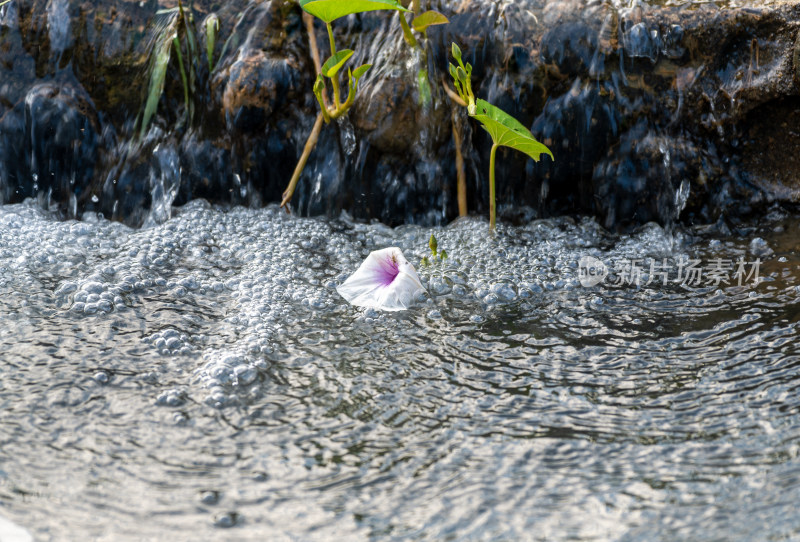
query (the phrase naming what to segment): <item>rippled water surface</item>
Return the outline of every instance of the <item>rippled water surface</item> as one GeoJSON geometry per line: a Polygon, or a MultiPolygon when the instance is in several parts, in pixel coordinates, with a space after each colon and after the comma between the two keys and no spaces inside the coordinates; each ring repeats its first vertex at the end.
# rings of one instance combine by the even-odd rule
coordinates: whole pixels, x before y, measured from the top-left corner
{"type": "Polygon", "coordinates": [[[746,228],[721,236],[695,231],[667,232],[653,225],[630,236],[612,237],[591,221],[552,220],[501,228],[497,240],[489,238],[485,221],[470,219],[436,230],[292,218],[275,209],[222,211],[194,201],[165,223],[137,231],[109,221],[57,222],[30,204],[0,206],[0,514],[42,540],[679,540],[776,540],[800,538],[800,439],[797,238],[800,222],[785,217],[762,229],[746,228]],[[371,250],[398,245],[414,264],[425,254],[431,230],[451,258],[421,273],[430,293],[413,310],[390,314],[348,307],[334,290],[371,250]],[[761,261],[760,284],[677,286],[678,263],[687,259],[761,261]],[[631,259],[654,260],[672,268],[667,287],[645,273],[640,285],[611,285],[627,278],[624,269],[589,289],[578,282],[578,259],[590,255],[612,266],[631,259]]]}

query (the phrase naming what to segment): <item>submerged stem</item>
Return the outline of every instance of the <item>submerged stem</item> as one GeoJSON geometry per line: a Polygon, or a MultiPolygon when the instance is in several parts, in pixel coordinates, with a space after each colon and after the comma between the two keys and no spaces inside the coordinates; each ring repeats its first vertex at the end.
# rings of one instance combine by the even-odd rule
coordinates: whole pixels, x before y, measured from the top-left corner
{"type": "Polygon", "coordinates": [[[499,145],[495,142],[491,148],[490,159],[490,183],[489,187],[490,195],[489,193],[490,207],[490,230],[493,234],[495,232],[496,214],[495,189],[495,174],[496,152],[499,145]]]}
{"type": "Polygon", "coordinates": [[[291,199],[302,172],[312,151],[316,145],[323,123],[323,114],[321,111],[317,117],[315,123],[307,140],[303,151],[295,169],[289,184],[282,195],[281,207],[285,207],[291,199]]]}

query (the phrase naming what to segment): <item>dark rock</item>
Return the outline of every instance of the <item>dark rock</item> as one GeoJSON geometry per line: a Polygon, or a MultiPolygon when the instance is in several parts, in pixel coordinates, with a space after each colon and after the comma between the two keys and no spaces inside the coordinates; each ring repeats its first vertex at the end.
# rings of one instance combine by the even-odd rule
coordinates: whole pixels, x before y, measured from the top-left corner
{"type": "MultiPolygon", "coordinates": [[[[800,203],[799,167],[800,139],[793,127],[800,124],[800,4],[776,1],[740,9],[728,6],[668,6],[641,0],[617,9],[607,2],[521,0],[517,2],[465,1],[440,1],[435,7],[449,16],[451,24],[430,29],[425,58],[417,58],[399,38],[396,18],[377,12],[347,17],[333,23],[339,46],[356,49],[350,65],[373,62],[347,123],[326,125],[298,185],[294,209],[304,214],[337,213],[344,208],[358,218],[433,223],[445,222],[455,216],[453,105],[441,90],[454,40],[472,66],[475,93],[516,117],[552,148],[556,160],[535,162],[512,150],[501,150],[497,166],[498,205],[532,208],[537,214],[596,213],[608,227],[629,227],[646,220],[725,222],[747,213],[766,212],[775,202],[800,203]],[[420,106],[417,79],[419,67],[427,67],[434,101],[430,107],[420,106]]],[[[174,54],[150,132],[140,141],[138,121],[148,84],[149,48],[158,37],[157,2],[126,0],[112,4],[71,0],[51,6],[44,0],[30,0],[0,7],[0,197],[10,202],[34,195],[73,214],[92,209],[136,225],[146,220],[149,206],[201,197],[220,202],[256,205],[279,200],[319,110],[311,91],[315,75],[298,4],[282,0],[194,1],[196,35],[202,40],[199,24],[213,10],[222,20],[214,70],[209,74],[205,57],[185,58],[195,74],[189,114],[184,105],[183,87],[174,54]]],[[[489,137],[460,111],[456,115],[465,144],[470,210],[483,213],[488,206],[489,137]]],[[[323,58],[328,55],[325,26],[317,25],[316,34],[323,58]]]]}
{"type": "Polygon", "coordinates": [[[541,40],[540,52],[542,64],[553,66],[562,76],[573,76],[587,71],[598,48],[598,31],[581,21],[563,23],[545,33],[541,40]]]}
{"type": "Polygon", "coordinates": [[[599,161],[594,170],[592,180],[596,209],[606,229],[625,228],[651,221],[668,223],[677,219],[686,206],[693,190],[705,189],[700,180],[708,177],[709,161],[691,141],[679,136],[668,137],[654,130],[645,121],[641,121],[620,138],[620,142],[609,149],[607,157],[599,161]]]}
{"type": "Polygon", "coordinates": [[[800,97],[789,97],[783,100],[768,103],[750,112],[745,123],[746,130],[742,135],[742,165],[750,182],[781,200],[800,203],[800,97]]]}
{"type": "Polygon", "coordinates": [[[542,113],[533,124],[532,131],[537,138],[548,146],[558,159],[543,158],[540,163],[528,162],[528,192],[534,191],[524,200],[534,206],[540,201],[551,201],[554,208],[593,208],[594,196],[591,182],[594,168],[600,158],[605,155],[610,144],[616,141],[620,134],[621,105],[616,103],[613,89],[606,85],[601,86],[593,83],[584,83],[577,78],[569,92],[548,102],[542,113]]]}
{"type": "Polygon", "coordinates": [[[263,130],[269,120],[286,104],[287,98],[298,92],[298,83],[301,79],[296,69],[291,67],[286,59],[271,57],[262,51],[253,51],[246,57],[233,63],[222,76],[227,79],[222,99],[223,111],[229,129],[251,133],[263,130]]]}
{"type": "Polygon", "coordinates": [[[75,81],[66,76],[60,82],[40,83],[29,90],[23,102],[0,118],[0,176],[6,184],[4,200],[11,203],[43,193],[50,202],[60,203],[74,216],[77,203],[88,197],[87,191],[94,177],[95,167],[99,160],[100,122],[91,100],[75,81]]]}
{"type": "Polygon", "coordinates": [[[219,146],[208,140],[200,140],[195,136],[183,139],[180,149],[182,180],[175,204],[181,205],[195,198],[203,198],[209,200],[217,199],[219,195],[227,190],[234,184],[230,178],[233,174],[231,164],[232,160],[230,149],[219,146]]]}
{"type": "Polygon", "coordinates": [[[362,99],[355,105],[351,115],[353,124],[372,146],[386,153],[406,155],[424,132],[426,139],[425,144],[432,149],[438,149],[443,143],[449,132],[441,128],[449,121],[449,108],[442,105],[435,107],[426,107],[421,104],[416,81],[416,74],[399,68],[398,72],[380,80],[370,79],[363,86],[361,93],[362,99]]]}

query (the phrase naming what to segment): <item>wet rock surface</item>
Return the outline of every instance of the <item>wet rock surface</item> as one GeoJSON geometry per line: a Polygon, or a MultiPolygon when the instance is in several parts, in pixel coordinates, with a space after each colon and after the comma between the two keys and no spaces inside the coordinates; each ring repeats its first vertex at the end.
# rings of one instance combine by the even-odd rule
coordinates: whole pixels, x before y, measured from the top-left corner
{"type": "MultiPolygon", "coordinates": [[[[356,49],[352,64],[373,63],[347,121],[325,125],[298,186],[293,208],[301,214],[337,214],[344,209],[357,218],[388,222],[446,223],[456,216],[453,116],[461,114],[442,91],[451,41],[459,43],[473,66],[475,93],[515,116],[554,151],[556,160],[535,163],[517,152],[501,150],[497,164],[498,204],[509,218],[576,213],[595,214],[606,227],[624,229],[647,221],[730,222],[768,210],[776,202],[789,207],[800,200],[797,127],[800,115],[800,6],[790,2],[719,2],[667,7],[641,2],[620,9],[604,2],[526,1],[516,3],[436,1],[427,6],[447,14],[451,24],[430,29],[423,58],[402,42],[397,18],[377,12],[344,18],[334,24],[339,47],[356,49]],[[431,105],[422,106],[417,73],[426,66],[433,91],[431,105]]],[[[163,93],[147,135],[139,137],[153,47],[163,29],[161,10],[173,8],[178,2],[13,1],[0,8],[0,197],[8,204],[31,196],[68,217],[96,211],[134,226],[199,196],[220,203],[260,205],[280,199],[318,111],[311,89],[315,77],[308,37],[297,5],[287,1],[194,2],[192,22],[199,55],[183,54],[193,69],[190,113],[185,109],[183,85],[174,52],[169,63],[163,93]],[[213,12],[222,21],[209,74],[202,21],[213,12]]],[[[461,117],[470,212],[484,213],[488,206],[489,135],[461,117]]],[[[324,26],[314,29],[323,61],[329,54],[324,26]]]]}
{"type": "Polygon", "coordinates": [[[79,201],[85,198],[105,143],[113,142],[113,134],[100,134],[101,124],[91,100],[72,77],[59,77],[53,82],[36,84],[29,90],[24,99],[0,119],[0,131],[4,136],[0,141],[0,177],[7,179],[3,186],[5,200],[19,200],[29,197],[43,197],[45,202],[68,202],[74,214],[79,201]]]}

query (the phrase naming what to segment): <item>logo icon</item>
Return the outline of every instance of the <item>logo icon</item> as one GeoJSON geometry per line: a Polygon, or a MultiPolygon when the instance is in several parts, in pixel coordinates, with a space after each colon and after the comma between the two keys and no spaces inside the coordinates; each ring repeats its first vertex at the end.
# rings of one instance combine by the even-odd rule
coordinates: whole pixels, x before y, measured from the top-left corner
{"type": "Polygon", "coordinates": [[[587,287],[592,287],[602,282],[608,274],[608,267],[600,260],[591,256],[582,256],[578,263],[578,268],[579,280],[582,286],[587,287]]]}

